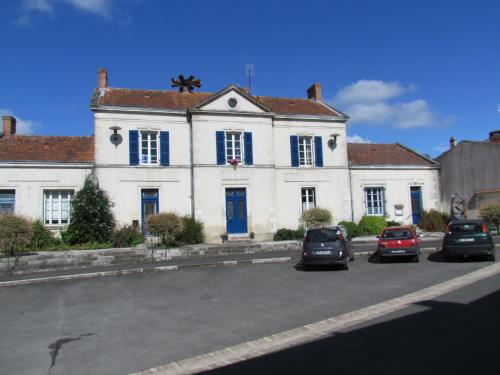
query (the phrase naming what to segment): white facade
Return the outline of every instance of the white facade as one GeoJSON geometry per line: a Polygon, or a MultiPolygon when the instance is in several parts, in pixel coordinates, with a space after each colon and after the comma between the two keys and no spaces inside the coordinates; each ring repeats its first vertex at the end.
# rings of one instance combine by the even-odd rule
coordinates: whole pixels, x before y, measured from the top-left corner
{"type": "MultiPolygon", "coordinates": [[[[39,219],[44,217],[44,190],[76,191],[82,186],[85,176],[94,171],[101,186],[109,195],[117,223],[141,225],[148,213],[173,211],[181,215],[192,215],[203,222],[208,241],[219,241],[221,235],[248,236],[253,232],[258,240],[270,239],[279,228],[297,229],[302,210],[315,206],[331,210],[335,222],[357,220],[367,213],[366,187],[384,188],[384,216],[391,220],[406,223],[412,223],[411,187],[420,187],[423,210],[439,207],[438,166],[360,166],[349,164],[347,148],[346,116],[316,100],[310,101],[328,113],[320,115],[279,113],[235,86],[230,86],[192,106],[183,109],[97,104],[109,91],[101,87],[91,106],[94,113],[94,164],[45,163],[33,164],[7,162],[0,165],[0,204],[3,192],[15,190],[15,213],[39,219]]],[[[280,99],[284,104],[294,106],[293,99],[280,99]]]]}

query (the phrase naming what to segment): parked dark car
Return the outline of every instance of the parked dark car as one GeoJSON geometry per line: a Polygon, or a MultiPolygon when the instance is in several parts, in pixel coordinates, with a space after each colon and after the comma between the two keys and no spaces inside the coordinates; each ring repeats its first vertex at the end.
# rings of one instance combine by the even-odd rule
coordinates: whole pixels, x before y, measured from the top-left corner
{"type": "Polygon", "coordinates": [[[453,220],[448,224],[443,241],[443,254],[447,260],[452,260],[456,257],[469,257],[478,256],[485,257],[492,261],[496,259],[495,252],[495,245],[491,234],[486,224],[481,220],[453,220]]]}
{"type": "Polygon", "coordinates": [[[347,239],[345,233],[342,228],[338,227],[331,227],[308,229],[305,235],[303,243],[302,260],[302,265],[304,269],[314,265],[340,265],[345,269],[349,269],[349,262],[354,259],[351,243],[347,239]]]}
{"type": "Polygon", "coordinates": [[[377,251],[380,263],[383,263],[387,257],[407,257],[415,262],[419,262],[420,248],[420,242],[416,234],[411,226],[399,226],[395,227],[388,227],[384,229],[379,237],[377,251]]]}

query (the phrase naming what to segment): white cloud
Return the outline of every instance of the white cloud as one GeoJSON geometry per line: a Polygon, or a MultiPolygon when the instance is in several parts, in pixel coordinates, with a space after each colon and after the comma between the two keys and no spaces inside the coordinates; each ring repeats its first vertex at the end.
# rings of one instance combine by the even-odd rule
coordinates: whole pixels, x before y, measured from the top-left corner
{"type": "Polygon", "coordinates": [[[350,143],[373,143],[372,141],[361,137],[362,136],[354,135],[352,136],[347,136],[347,142],[350,143]]]}
{"type": "Polygon", "coordinates": [[[398,97],[407,92],[415,90],[413,85],[408,86],[404,86],[398,82],[386,82],[378,80],[365,80],[363,79],[343,88],[339,91],[334,99],[334,101],[340,105],[350,104],[371,103],[383,102],[393,98],[398,97]]]}
{"type": "Polygon", "coordinates": [[[415,85],[403,85],[398,82],[386,82],[378,80],[361,80],[343,88],[339,91],[331,102],[331,104],[338,105],[346,114],[350,116],[350,123],[377,124],[391,124],[393,127],[403,129],[434,126],[442,123],[447,124],[453,121],[453,117],[443,118],[438,115],[424,99],[418,99],[410,101],[391,102],[391,99],[396,99],[407,93],[415,91],[415,85]]]}
{"type": "Polygon", "coordinates": [[[22,26],[30,25],[31,21],[31,16],[33,13],[37,13],[49,15],[54,15],[55,11],[54,9],[57,4],[65,4],[70,6],[77,10],[100,16],[106,18],[110,18],[112,15],[113,0],[23,0],[21,4],[21,15],[17,18],[17,23],[22,26]]]}
{"type": "MultiPolygon", "coordinates": [[[[34,129],[36,125],[32,120],[28,120],[22,119],[15,115],[16,119],[16,134],[29,135],[33,134],[34,133],[34,129]]],[[[13,112],[10,109],[6,108],[0,108],[0,117],[7,115],[10,115],[14,116],[13,112]]],[[[3,134],[3,129],[1,129],[1,130],[3,134]]]]}

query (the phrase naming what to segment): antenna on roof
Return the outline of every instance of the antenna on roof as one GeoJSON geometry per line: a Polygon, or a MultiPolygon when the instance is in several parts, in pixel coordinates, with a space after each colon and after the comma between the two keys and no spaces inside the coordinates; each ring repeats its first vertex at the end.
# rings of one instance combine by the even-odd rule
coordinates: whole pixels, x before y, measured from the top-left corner
{"type": "Polygon", "coordinates": [[[251,91],[252,78],[254,75],[254,65],[252,64],[247,64],[246,67],[246,73],[248,80],[248,88],[249,94],[251,91]]]}

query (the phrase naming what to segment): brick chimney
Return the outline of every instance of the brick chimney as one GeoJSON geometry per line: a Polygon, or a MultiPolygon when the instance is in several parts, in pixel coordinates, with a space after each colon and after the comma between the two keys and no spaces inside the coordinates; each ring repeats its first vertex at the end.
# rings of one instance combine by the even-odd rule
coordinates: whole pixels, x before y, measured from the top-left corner
{"type": "Polygon", "coordinates": [[[16,121],[15,117],[11,116],[4,116],[2,117],[3,123],[3,137],[13,135],[17,134],[16,133],[16,121]]]}
{"type": "Polygon", "coordinates": [[[500,143],[500,130],[497,130],[489,132],[489,137],[488,142],[491,143],[500,143]]]}
{"type": "Polygon", "coordinates": [[[98,71],[98,87],[101,89],[106,88],[108,87],[108,83],[107,70],[104,68],[99,68],[98,71]]]}
{"type": "Polygon", "coordinates": [[[321,84],[319,83],[313,83],[307,90],[307,95],[308,99],[321,100],[321,84]]]}
{"type": "Polygon", "coordinates": [[[450,149],[455,147],[457,143],[456,138],[452,136],[449,141],[450,145],[450,149]]]}

